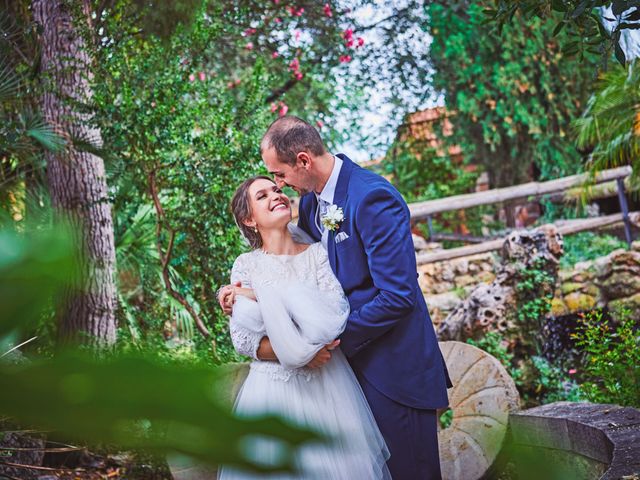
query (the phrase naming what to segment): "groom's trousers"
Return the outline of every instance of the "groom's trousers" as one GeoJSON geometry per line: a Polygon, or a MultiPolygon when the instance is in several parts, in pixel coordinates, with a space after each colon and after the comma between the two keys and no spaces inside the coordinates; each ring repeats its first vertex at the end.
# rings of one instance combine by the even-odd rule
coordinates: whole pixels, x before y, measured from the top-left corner
{"type": "Polygon", "coordinates": [[[417,409],[398,403],[381,393],[361,375],[357,375],[360,384],[367,399],[380,430],[392,455],[387,463],[393,480],[441,480],[437,435],[437,421],[436,410],[428,409],[417,409]]]}

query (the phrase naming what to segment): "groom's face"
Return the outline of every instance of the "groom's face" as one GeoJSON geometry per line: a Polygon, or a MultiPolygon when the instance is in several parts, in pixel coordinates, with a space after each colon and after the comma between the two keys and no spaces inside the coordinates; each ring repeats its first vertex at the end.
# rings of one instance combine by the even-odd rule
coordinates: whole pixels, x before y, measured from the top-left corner
{"type": "Polygon", "coordinates": [[[275,182],[280,189],[286,186],[291,188],[302,196],[314,189],[313,179],[306,165],[299,160],[297,164],[292,166],[279,160],[274,148],[270,148],[262,151],[262,158],[268,170],[273,176],[275,182]]]}

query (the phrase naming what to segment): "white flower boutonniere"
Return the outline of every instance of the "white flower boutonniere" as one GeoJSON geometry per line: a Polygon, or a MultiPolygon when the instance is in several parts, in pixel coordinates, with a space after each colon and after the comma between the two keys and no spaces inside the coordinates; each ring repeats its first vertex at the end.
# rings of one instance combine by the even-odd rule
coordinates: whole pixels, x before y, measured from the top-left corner
{"type": "Polygon", "coordinates": [[[325,214],[321,217],[321,221],[323,225],[326,229],[330,231],[334,231],[338,229],[340,224],[344,221],[344,216],[342,208],[338,207],[338,206],[334,204],[329,206],[325,214]]]}

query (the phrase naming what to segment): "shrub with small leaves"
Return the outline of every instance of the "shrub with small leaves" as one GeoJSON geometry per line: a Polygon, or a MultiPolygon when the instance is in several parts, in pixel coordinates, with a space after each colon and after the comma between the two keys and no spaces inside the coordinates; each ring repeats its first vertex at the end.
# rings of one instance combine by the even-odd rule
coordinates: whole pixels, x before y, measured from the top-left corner
{"type": "Polygon", "coordinates": [[[590,401],[602,403],[614,403],[626,406],[640,407],[640,329],[629,311],[621,311],[619,317],[622,321],[616,326],[611,325],[606,319],[602,310],[596,310],[583,315],[581,325],[578,330],[573,336],[578,347],[582,348],[585,353],[582,370],[579,375],[583,380],[581,387],[590,401]]]}

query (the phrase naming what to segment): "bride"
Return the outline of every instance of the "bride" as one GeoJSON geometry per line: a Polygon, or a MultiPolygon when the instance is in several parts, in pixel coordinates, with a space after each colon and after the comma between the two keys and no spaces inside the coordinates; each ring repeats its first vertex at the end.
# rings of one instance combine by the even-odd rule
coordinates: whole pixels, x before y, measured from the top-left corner
{"type": "MultiPolygon", "coordinates": [[[[344,329],[349,312],[349,304],[330,267],[327,255],[321,244],[305,241],[304,233],[291,224],[291,209],[289,200],[269,177],[258,176],[246,180],[235,192],[231,205],[236,222],[253,249],[237,258],[231,272],[231,284],[238,285],[223,301],[233,304],[230,331],[234,346],[240,354],[252,357],[249,374],[236,398],[235,411],[241,414],[277,414],[326,434],[332,439],[330,444],[314,444],[300,448],[294,462],[299,471],[295,477],[284,475],[269,478],[283,478],[366,480],[391,478],[386,463],[389,453],[354,374],[340,350],[338,337],[344,329]],[[262,338],[267,336],[278,360],[266,361],[258,359],[258,352],[262,338]],[[320,368],[315,368],[317,355],[332,349],[330,360],[320,368]]],[[[278,457],[277,444],[264,440],[252,445],[251,454],[258,461],[267,465],[278,457]]],[[[224,467],[218,477],[224,480],[259,478],[246,472],[224,467]]]]}

